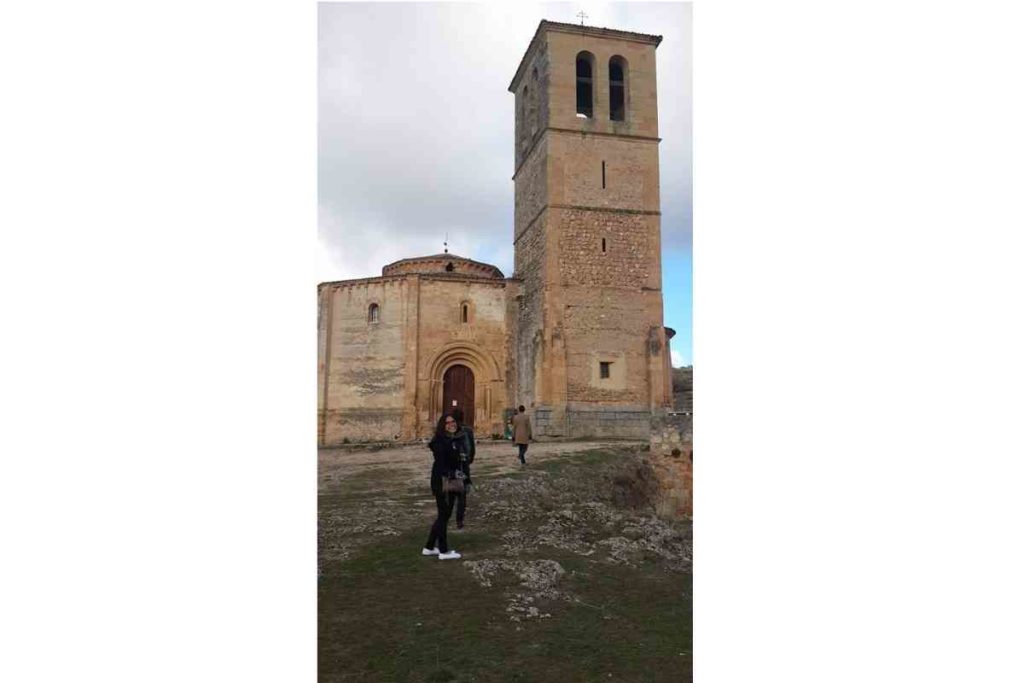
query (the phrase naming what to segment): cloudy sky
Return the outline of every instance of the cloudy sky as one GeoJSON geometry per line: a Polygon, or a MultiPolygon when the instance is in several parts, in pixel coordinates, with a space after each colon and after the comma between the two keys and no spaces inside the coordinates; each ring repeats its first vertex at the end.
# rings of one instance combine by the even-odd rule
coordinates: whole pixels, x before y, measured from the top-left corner
{"type": "Polygon", "coordinates": [[[513,170],[514,96],[506,90],[541,19],[578,23],[580,10],[587,13],[586,24],[660,35],[665,38],[657,51],[665,324],[678,332],[673,342],[673,365],[691,365],[691,238],[692,234],[691,151],[691,5],[682,3],[557,3],[537,4],[401,3],[320,3],[319,10],[319,236],[318,281],[378,276],[382,265],[403,258],[440,252],[447,232],[450,252],[497,265],[507,276],[513,273],[513,170]]]}

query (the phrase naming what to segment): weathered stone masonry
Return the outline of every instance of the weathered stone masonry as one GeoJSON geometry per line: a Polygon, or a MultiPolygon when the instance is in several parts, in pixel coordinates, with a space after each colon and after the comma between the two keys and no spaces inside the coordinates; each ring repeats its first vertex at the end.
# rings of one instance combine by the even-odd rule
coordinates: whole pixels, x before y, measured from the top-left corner
{"type": "Polygon", "coordinates": [[[529,408],[537,436],[648,438],[652,420],[671,406],[669,345],[672,332],[663,327],[660,252],[660,213],[655,52],[660,36],[541,21],[508,89],[515,95],[514,218],[515,274],[508,279],[494,266],[445,253],[403,260],[384,266],[381,277],[320,284],[318,343],[318,438],[321,446],[351,441],[404,439],[428,436],[441,412],[461,400],[470,401],[477,434],[500,433],[506,413],[521,403],[529,408]],[[623,68],[624,120],[611,120],[609,87],[612,62],[623,68]],[[589,114],[579,110],[577,59],[590,63],[589,114]]]}
{"type": "MultiPolygon", "coordinates": [[[[517,398],[534,409],[538,434],[553,436],[648,436],[651,416],[671,405],[667,336],[662,322],[657,118],[654,52],[660,37],[542,22],[509,88],[517,96],[517,116],[533,116],[532,99],[540,101],[542,139],[521,138],[516,155],[516,271],[529,312],[520,317],[522,333],[538,324],[538,329],[518,343],[520,361],[528,358],[539,371],[521,372],[517,398]],[[610,121],[607,97],[611,59],[627,65],[626,114],[624,121],[610,121]],[[579,59],[589,62],[590,107],[579,109],[579,59]],[[538,233],[524,239],[524,224],[538,233]],[[543,163],[545,173],[534,170],[543,163]]],[[[517,131],[533,128],[533,122],[517,120],[517,131]]]]}

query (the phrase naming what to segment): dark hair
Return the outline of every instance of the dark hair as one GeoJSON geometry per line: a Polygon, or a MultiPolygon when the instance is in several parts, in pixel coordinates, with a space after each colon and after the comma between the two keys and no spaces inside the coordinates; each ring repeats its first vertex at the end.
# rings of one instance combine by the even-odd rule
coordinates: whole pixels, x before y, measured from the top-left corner
{"type": "Polygon", "coordinates": [[[525,408],[523,405],[519,405],[518,407],[518,411],[521,413],[525,412],[525,408]]]}
{"type": "Polygon", "coordinates": [[[462,408],[455,408],[452,412],[452,416],[453,416],[460,427],[461,427],[464,421],[464,414],[462,408]]]}
{"type": "MultiPolygon", "coordinates": [[[[454,415],[450,413],[443,413],[440,417],[436,427],[434,438],[436,440],[446,437],[445,424],[446,419],[450,418],[455,419],[454,415]]],[[[458,423],[457,418],[455,423],[458,423]]]]}

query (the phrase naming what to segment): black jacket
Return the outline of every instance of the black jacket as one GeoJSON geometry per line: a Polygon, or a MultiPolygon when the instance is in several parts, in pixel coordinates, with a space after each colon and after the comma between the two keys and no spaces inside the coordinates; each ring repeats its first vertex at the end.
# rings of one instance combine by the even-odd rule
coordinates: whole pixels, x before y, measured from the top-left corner
{"type": "Polygon", "coordinates": [[[432,493],[441,494],[441,484],[442,478],[452,476],[455,470],[459,468],[465,448],[465,442],[461,431],[451,436],[445,435],[439,438],[435,437],[428,445],[433,455],[433,462],[430,481],[432,493]]]}
{"type": "Polygon", "coordinates": [[[475,436],[472,428],[465,426],[462,430],[466,438],[467,458],[466,462],[472,464],[475,457],[475,436]]]}
{"type": "Polygon", "coordinates": [[[464,436],[464,444],[465,450],[461,462],[461,469],[465,475],[467,484],[471,484],[470,473],[470,466],[473,462],[475,457],[475,436],[471,427],[463,427],[462,432],[464,436]]]}

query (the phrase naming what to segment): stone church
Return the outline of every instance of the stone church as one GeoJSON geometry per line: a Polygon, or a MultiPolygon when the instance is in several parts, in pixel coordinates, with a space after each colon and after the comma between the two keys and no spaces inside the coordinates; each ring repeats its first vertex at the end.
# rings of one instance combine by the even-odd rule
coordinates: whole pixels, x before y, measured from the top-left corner
{"type": "Polygon", "coordinates": [[[498,434],[517,405],[525,405],[538,437],[649,437],[651,418],[671,408],[672,394],[669,340],[675,333],[663,325],[656,69],[655,52],[662,36],[545,21],[541,21],[508,87],[515,97],[514,273],[508,278],[495,266],[446,253],[404,259],[384,266],[379,277],[321,283],[318,287],[318,443],[323,446],[362,441],[408,440],[430,436],[441,413],[460,406],[480,437],[498,434]]]}

